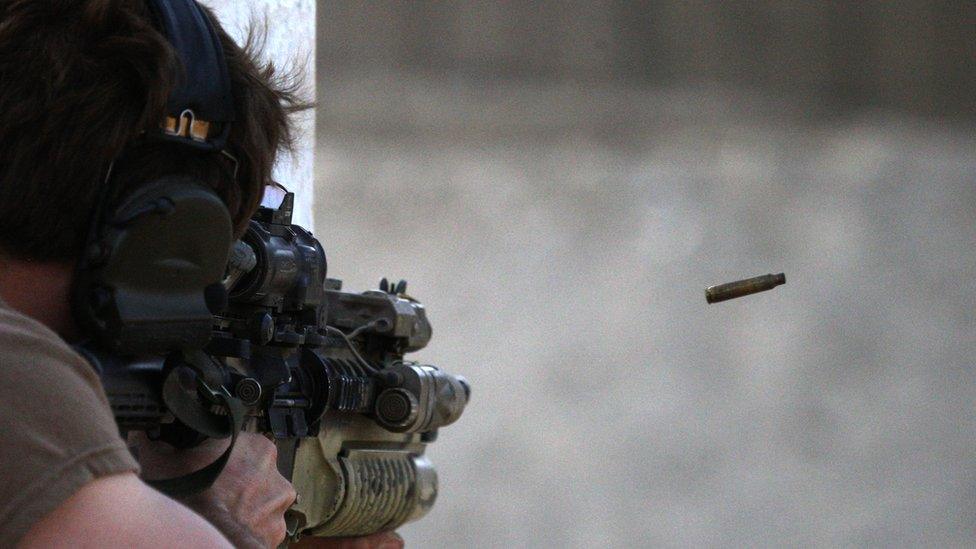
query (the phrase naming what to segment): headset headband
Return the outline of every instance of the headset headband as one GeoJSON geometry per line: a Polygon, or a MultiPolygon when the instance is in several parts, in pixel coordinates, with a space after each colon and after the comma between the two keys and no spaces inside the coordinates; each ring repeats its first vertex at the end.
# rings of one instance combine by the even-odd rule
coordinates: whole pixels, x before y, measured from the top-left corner
{"type": "Polygon", "coordinates": [[[158,27],[166,36],[175,50],[183,68],[182,77],[170,95],[167,106],[167,115],[162,124],[162,138],[179,141],[196,148],[208,150],[222,150],[225,144],[230,125],[234,120],[234,104],[229,74],[219,38],[208,16],[194,0],[149,0],[148,4],[156,19],[158,27]]]}

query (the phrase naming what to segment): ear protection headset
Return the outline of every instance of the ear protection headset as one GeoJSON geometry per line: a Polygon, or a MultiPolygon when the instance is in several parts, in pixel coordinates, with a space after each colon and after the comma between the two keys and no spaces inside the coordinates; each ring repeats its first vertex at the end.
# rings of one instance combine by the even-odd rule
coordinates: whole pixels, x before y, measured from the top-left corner
{"type": "MultiPolygon", "coordinates": [[[[78,264],[74,281],[72,310],[78,324],[101,346],[120,354],[134,355],[202,348],[210,338],[214,313],[226,306],[226,292],[222,284],[232,239],[232,221],[226,206],[207,183],[188,175],[167,176],[141,184],[123,194],[119,191],[132,186],[113,178],[110,167],[90,228],[87,243],[78,264]]],[[[224,54],[214,27],[195,0],[147,0],[158,29],[167,36],[182,64],[182,78],[168,99],[167,113],[158,131],[149,132],[148,138],[168,141],[199,152],[223,153],[234,114],[233,96],[224,54]]]]}

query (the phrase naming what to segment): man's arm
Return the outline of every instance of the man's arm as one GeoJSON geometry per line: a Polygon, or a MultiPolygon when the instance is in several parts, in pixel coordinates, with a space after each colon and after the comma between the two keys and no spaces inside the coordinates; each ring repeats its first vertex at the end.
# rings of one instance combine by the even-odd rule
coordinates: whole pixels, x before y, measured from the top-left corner
{"type": "MultiPolygon", "coordinates": [[[[295,490],[277,471],[275,445],[262,435],[248,432],[241,432],[227,465],[212,487],[202,493],[179,500],[215,525],[237,547],[278,545],[285,537],[284,513],[295,499],[295,490]]],[[[209,440],[194,448],[178,450],[164,443],[151,441],[140,433],[133,433],[128,441],[136,446],[143,470],[151,478],[177,477],[199,469],[213,462],[226,448],[227,440],[209,440]]],[[[403,549],[403,538],[392,532],[383,532],[369,536],[354,538],[329,538],[303,537],[299,543],[290,546],[311,549],[403,549]]]]}
{"type": "MultiPolygon", "coordinates": [[[[228,462],[213,485],[204,492],[177,500],[202,516],[213,525],[237,547],[275,547],[284,540],[286,533],[284,513],[297,497],[294,488],[278,471],[276,463],[276,446],[261,434],[241,432],[228,462]]],[[[135,444],[145,478],[172,478],[198,470],[210,464],[222,454],[229,443],[229,439],[215,440],[211,439],[194,448],[179,450],[161,442],[152,442],[140,433],[132,433],[129,444],[135,444]]]]}
{"type": "MultiPolygon", "coordinates": [[[[274,444],[258,434],[242,433],[224,472],[211,489],[183,505],[152,489],[136,476],[139,467],[123,441],[94,370],[49,329],[30,318],[10,310],[0,300],[0,402],[0,480],[0,547],[21,544],[37,546],[177,546],[229,547],[228,539],[239,547],[274,547],[285,537],[284,510],[296,499],[294,489],[276,470],[274,444]]],[[[194,471],[212,462],[226,447],[229,440],[215,441],[180,456],[172,450],[154,460],[178,469],[170,471],[147,467],[147,478],[166,478],[194,471]]],[[[148,450],[142,453],[143,458],[154,457],[148,450]]]]}
{"type": "Polygon", "coordinates": [[[90,482],[33,525],[21,540],[21,547],[52,547],[63,546],[99,548],[104,547],[231,547],[230,543],[210,524],[194,512],[147,486],[133,473],[124,473],[96,479],[90,482]]]}

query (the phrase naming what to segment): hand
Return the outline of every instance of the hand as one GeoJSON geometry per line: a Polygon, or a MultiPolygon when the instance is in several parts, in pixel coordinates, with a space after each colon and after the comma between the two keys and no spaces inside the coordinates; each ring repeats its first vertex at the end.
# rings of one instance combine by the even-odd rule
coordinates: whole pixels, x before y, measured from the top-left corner
{"type": "MultiPolygon", "coordinates": [[[[239,436],[228,462],[212,487],[201,493],[179,500],[215,525],[236,547],[275,547],[284,540],[286,533],[284,513],[295,500],[296,494],[292,486],[278,471],[276,465],[277,452],[274,444],[262,435],[242,431],[239,436]]],[[[139,458],[145,478],[165,478],[179,476],[199,469],[211,463],[221,455],[229,443],[229,439],[209,440],[194,448],[180,451],[164,443],[153,442],[140,435],[137,439],[139,458]]]]}
{"type": "Polygon", "coordinates": [[[404,549],[404,539],[394,532],[382,532],[368,536],[353,538],[332,538],[304,537],[298,542],[290,545],[290,549],[404,549]]]}

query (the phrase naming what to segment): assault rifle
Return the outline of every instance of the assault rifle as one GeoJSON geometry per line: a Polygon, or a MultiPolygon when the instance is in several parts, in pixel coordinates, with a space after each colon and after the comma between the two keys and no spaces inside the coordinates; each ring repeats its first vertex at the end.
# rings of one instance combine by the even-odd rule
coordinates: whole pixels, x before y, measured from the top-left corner
{"type": "MultiPolygon", "coordinates": [[[[340,280],[327,278],[326,256],[321,245],[309,231],[291,223],[293,195],[288,193],[279,209],[260,208],[245,235],[232,249],[222,288],[207,288],[207,307],[213,312],[211,336],[205,346],[156,356],[136,357],[84,348],[79,349],[99,371],[122,434],[137,430],[180,447],[189,447],[208,437],[235,437],[241,429],[266,433],[278,446],[278,470],[293,482],[299,498],[287,514],[291,540],[305,534],[325,537],[365,535],[394,528],[427,514],[437,495],[437,474],[423,452],[437,438],[438,429],[459,419],[471,393],[465,379],[404,357],[427,346],[433,332],[422,304],[407,294],[405,280],[392,284],[384,279],[377,290],[355,293],[342,291],[340,280]]],[[[156,483],[160,489],[178,496],[210,486],[229,456],[229,450],[217,462],[188,476],[156,483]]]]}

